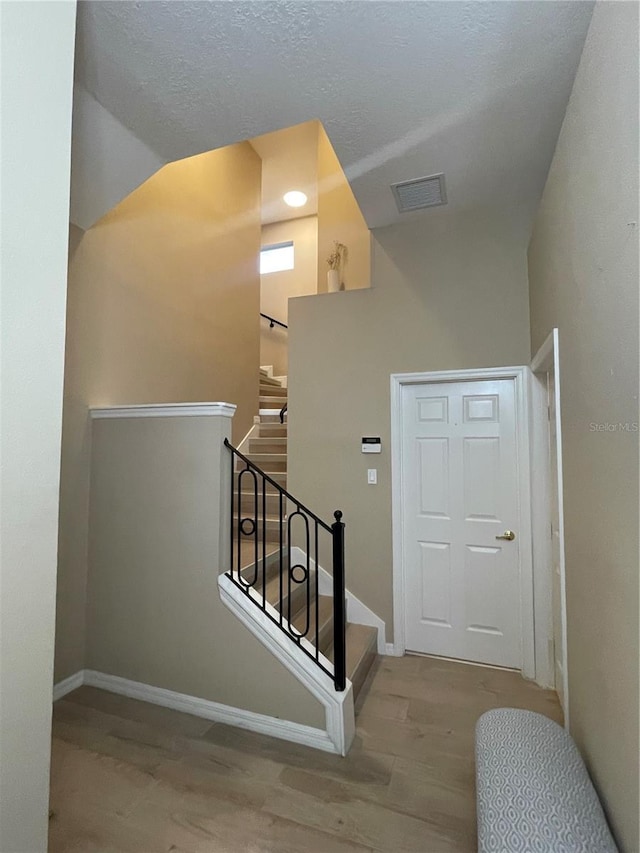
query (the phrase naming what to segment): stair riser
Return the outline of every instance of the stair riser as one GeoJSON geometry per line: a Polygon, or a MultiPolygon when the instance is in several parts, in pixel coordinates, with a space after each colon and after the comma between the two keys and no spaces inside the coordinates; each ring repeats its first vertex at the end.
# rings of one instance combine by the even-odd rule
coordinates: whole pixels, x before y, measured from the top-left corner
{"type": "Polygon", "coordinates": [[[287,425],[280,423],[279,416],[275,422],[267,423],[261,422],[259,430],[259,436],[261,440],[269,440],[275,438],[284,439],[286,442],[287,436],[287,425]]]}
{"type": "Polygon", "coordinates": [[[286,424],[287,422],[285,414],[285,420],[284,424],[281,423],[279,414],[260,414],[261,422],[261,435],[263,435],[262,428],[264,426],[270,427],[272,425],[277,428],[284,430],[284,435],[286,435],[286,424]]]}
{"type": "Polygon", "coordinates": [[[353,688],[353,693],[354,701],[357,699],[371,667],[376,657],[376,647],[370,647],[360,661],[351,677],[353,688]]]}
{"type": "Polygon", "coordinates": [[[277,471],[275,472],[286,473],[287,467],[286,455],[282,460],[278,460],[271,459],[265,462],[260,459],[259,455],[248,453],[247,456],[253,463],[255,465],[262,470],[277,471]]]}
{"type": "Polygon", "coordinates": [[[281,453],[286,455],[287,447],[287,441],[285,436],[280,438],[262,438],[249,440],[249,455],[257,453],[267,453],[272,454],[281,453]]]}
{"type": "MultiPolygon", "coordinates": [[[[258,562],[258,570],[257,575],[255,575],[254,564],[248,566],[242,570],[242,574],[245,579],[253,581],[254,576],[257,578],[254,587],[260,595],[262,592],[262,570],[263,562],[260,558],[258,562]]],[[[266,583],[268,584],[280,571],[279,558],[279,554],[277,553],[267,557],[266,583]]],[[[285,550],[283,551],[283,572],[287,573],[288,563],[285,550]]]]}
{"type": "MultiPolygon", "coordinates": [[[[291,583],[291,607],[290,611],[291,617],[293,623],[294,616],[300,609],[306,601],[306,590],[304,584],[300,585],[291,583]]],[[[287,582],[286,573],[283,579],[283,588],[282,613],[286,620],[289,618],[289,592],[287,582]]],[[[280,611],[279,593],[275,600],[270,602],[276,609],[280,611]]]]}
{"type": "MultiPolygon", "coordinates": [[[[279,575],[280,571],[278,559],[274,562],[267,560],[267,575],[265,584],[267,601],[278,611],[280,611],[280,590],[279,575]]],[[[298,613],[306,600],[306,591],[305,586],[291,583],[291,611],[292,623],[294,619],[294,615],[298,613]]],[[[288,564],[285,553],[283,556],[282,603],[283,618],[287,621],[289,614],[289,592],[287,580],[287,570],[288,564]]],[[[243,578],[253,582],[256,576],[256,582],[251,584],[256,593],[261,597],[263,590],[263,580],[260,561],[257,576],[255,575],[253,567],[249,566],[242,571],[243,578]]],[[[236,574],[234,570],[234,579],[236,574]]]]}
{"type": "MultiPolygon", "coordinates": [[[[286,472],[270,471],[268,470],[264,472],[276,483],[281,487],[286,488],[286,472]]],[[[250,474],[245,474],[242,478],[242,490],[246,493],[253,490],[253,482],[250,474]]],[[[255,471],[258,487],[258,493],[261,500],[262,488],[263,478],[255,471]]],[[[239,475],[237,472],[234,476],[234,488],[237,494],[239,475]]],[[[266,486],[267,495],[274,491],[273,487],[267,481],[266,486]]]]}
{"type": "Polygon", "coordinates": [[[266,385],[261,382],[259,388],[260,396],[267,396],[283,398],[286,400],[288,392],[287,389],[276,385],[266,385]]]}
{"type": "MultiPolygon", "coordinates": [[[[279,494],[275,490],[267,491],[266,498],[266,516],[279,517],[280,509],[280,503],[279,494]]],[[[256,514],[255,503],[255,498],[253,493],[242,493],[240,500],[240,508],[243,516],[252,516],[256,514]]],[[[260,490],[258,497],[258,515],[263,516],[263,507],[262,494],[260,490]]],[[[283,517],[286,517],[288,511],[288,502],[283,497],[282,506],[283,517]]],[[[234,503],[237,511],[237,492],[234,503]]]]}
{"type": "Polygon", "coordinates": [[[274,379],[273,377],[269,377],[261,373],[259,378],[260,386],[271,388],[279,388],[283,387],[281,384],[280,380],[274,379]]]}
{"type": "MultiPolygon", "coordinates": [[[[319,618],[318,638],[318,648],[324,654],[329,654],[333,641],[333,609],[326,606],[326,598],[321,597],[318,609],[319,618]]],[[[276,610],[280,611],[280,587],[279,583],[280,561],[278,552],[267,557],[267,573],[264,587],[267,592],[267,600],[276,610]]],[[[291,583],[291,624],[301,632],[306,626],[306,585],[291,583]]],[[[309,581],[311,585],[310,594],[310,606],[311,610],[308,633],[304,636],[310,643],[316,645],[315,624],[315,575],[312,574],[309,581]]],[[[282,552],[283,592],[282,612],[284,617],[288,620],[288,564],[286,547],[282,552]]],[[[259,596],[263,594],[262,563],[260,560],[255,584],[252,586],[259,596]]],[[[250,566],[243,570],[243,577],[248,580],[254,580],[254,569],[250,566]]]]}
{"type": "MultiPolygon", "coordinates": [[[[333,643],[333,620],[331,615],[327,619],[321,620],[318,632],[318,647],[321,653],[325,653],[333,643]]],[[[315,646],[316,644],[315,629],[312,623],[309,633],[305,637],[315,646]]],[[[300,630],[304,628],[304,624],[300,623],[300,630]]],[[[313,609],[313,601],[311,606],[313,609]]]]}
{"type": "MultiPolygon", "coordinates": [[[[271,543],[270,553],[267,556],[266,562],[267,568],[267,578],[279,570],[279,550],[271,543]]],[[[241,559],[242,566],[241,569],[243,574],[251,569],[255,564],[253,548],[247,553],[243,551],[241,559]]],[[[234,561],[233,568],[234,576],[237,571],[238,566],[237,557],[237,538],[234,542],[234,561]]],[[[263,563],[260,550],[259,549],[258,569],[261,573],[263,563]]],[[[286,550],[283,550],[283,565],[288,565],[287,561],[286,550]]]]}
{"type": "MultiPolygon", "coordinates": [[[[261,520],[258,521],[257,530],[259,549],[262,549],[262,531],[265,530],[267,541],[271,543],[279,543],[280,529],[279,520],[266,519],[266,524],[261,520]]],[[[253,543],[255,534],[247,535],[240,533],[242,543],[253,543]]],[[[253,507],[250,507],[246,513],[241,513],[241,518],[254,518],[253,507]]],[[[286,542],[287,536],[287,526],[285,520],[282,527],[283,542],[286,542]]],[[[238,540],[238,515],[234,519],[234,535],[238,540]]]]}

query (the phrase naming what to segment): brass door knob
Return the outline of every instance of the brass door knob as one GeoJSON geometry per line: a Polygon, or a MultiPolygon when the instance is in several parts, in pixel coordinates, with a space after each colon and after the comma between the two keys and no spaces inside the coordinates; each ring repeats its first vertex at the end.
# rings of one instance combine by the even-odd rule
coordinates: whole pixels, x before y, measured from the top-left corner
{"type": "Polygon", "coordinates": [[[495,537],[496,539],[505,540],[511,541],[515,539],[515,534],[514,532],[510,530],[506,530],[504,533],[495,537]]]}

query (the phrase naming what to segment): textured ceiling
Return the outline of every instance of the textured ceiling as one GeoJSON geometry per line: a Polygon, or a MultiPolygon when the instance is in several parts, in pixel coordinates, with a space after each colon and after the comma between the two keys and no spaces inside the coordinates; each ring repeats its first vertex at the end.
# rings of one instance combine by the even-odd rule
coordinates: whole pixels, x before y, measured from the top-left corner
{"type": "MultiPolygon", "coordinates": [[[[130,130],[163,158],[176,159],[317,118],[324,124],[370,228],[399,220],[389,184],[438,172],[446,173],[449,209],[499,208],[528,226],[542,191],[590,19],[593,3],[519,0],[515,2],[458,2],[350,0],[214,0],[210,2],[81,2],[78,16],[77,77],[95,98],[130,130]]],[[[402,218],[438,216],[435,210],[406,215],[402,218]]]]}

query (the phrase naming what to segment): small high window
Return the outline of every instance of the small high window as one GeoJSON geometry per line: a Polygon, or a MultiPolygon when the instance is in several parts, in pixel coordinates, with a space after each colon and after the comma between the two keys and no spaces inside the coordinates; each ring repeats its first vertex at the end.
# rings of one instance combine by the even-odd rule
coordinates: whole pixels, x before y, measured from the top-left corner
{"type": "Polygon", "coordinates": [[[265,246],[260,250],[260,273],[264,274],[289,270],[294,269],[294,248],[293,241],[265,246]]]}

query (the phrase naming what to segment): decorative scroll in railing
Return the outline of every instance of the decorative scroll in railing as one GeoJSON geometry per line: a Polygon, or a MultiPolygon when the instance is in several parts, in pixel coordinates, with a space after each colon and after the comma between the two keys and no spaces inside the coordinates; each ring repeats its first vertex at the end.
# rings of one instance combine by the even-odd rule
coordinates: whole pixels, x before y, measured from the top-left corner
{"type": "Polygon", "coordinates": [[[278,326],[285,329],[288,329],[288,326],[284,323],[260,311],[260,317],[269,321],[269,327],[272,328],[277,325],[278,326]]]}
{"type": "Polygon", "coordinates": [[[344,525],[341,511],[334,512],[335,523],[328,525],[225,439],[232,457],[230,570],[226,575],[319,667],[332,678],[337,691],[344,691],[346,684],[346,619],[344,561],[344,525]],[[328,660],[320,654],[318,578],[321,548],[330,545],[333,567],[333,612],[332,616],[333,672],[323,661],[328,660]],[[299,540],[304,562],[292,563],[293,540],[299,540]],[[268,506],[275,515],[269,516],[268,506]]]}

